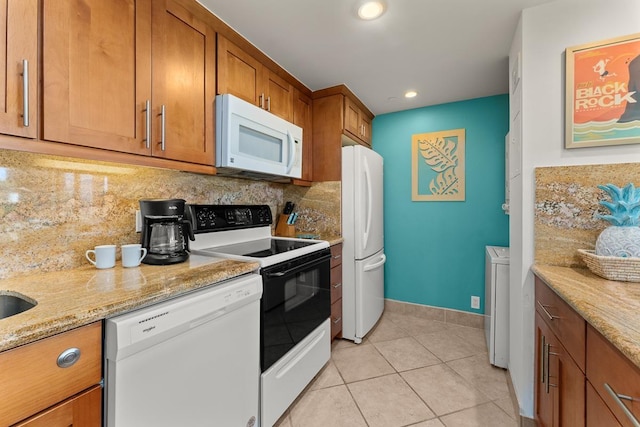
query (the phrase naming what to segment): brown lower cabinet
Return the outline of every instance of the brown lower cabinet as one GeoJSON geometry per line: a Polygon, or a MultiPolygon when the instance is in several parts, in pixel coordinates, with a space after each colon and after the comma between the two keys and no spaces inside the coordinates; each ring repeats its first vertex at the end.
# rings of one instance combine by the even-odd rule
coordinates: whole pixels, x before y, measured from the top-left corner
{"type": "Polygon", "coordinates": [[[101,427],[102,401],[102,390],[101,386],[97,385],[68,399],[63,402],[32,417],[22,422],[18,423],[15,427],[65,427],[69,426],[90,427],[101,427]]]}
{"type": "Polygon", "coordinates": [[[536,313],[535,323],[537,340],[536,351],[538,358],[536,374],[536,417],[539,426],[585,426],[585,375],[578,367],[565,348],[545,322],[540,314],[536,313]]]}
{"type": "Polygon", "coordinates": [[[5,426],[23,422],[18,425],[57,427],[78,426],[101,426],[101,388],[99,384],[101,380],[102,354],[102,323],[100,321],[0,353],[0,406],[0,425],[5,426]],[[68,362],[75,357],[67,355],[71,349],[78,349],[80,355],[76,362],[66,367],[64,362],[68,362]]]}
{"type": "Polygon", "coordinates": [[[341,337],[342,329],[342,244],[331,245],[331,272],[330,274],[331,282],[331,338],[341,337]]]}
{"type": "Polygon", "coordinates": [[[628,426],[640,426],[640,369],[622,353],[538,277],[535,277],[536,294],[535,337],[536,341],[535,374],[535,415],[538,426],[593,427],[628,426]]]}
{"type": "MultiPolygon", "coordinates": [[[[608,340],[592,327],[588,325],[587,330],[587,377],[594,390],[619,424],[623,426],[640,426],[640,369],[611,344],[608,340]]],[[[605,417],[610,415],[601,410],[597,417],[605,417]]],[[[589,421],[589,425],[597,425],[589,421]]],[[[604,425],[618,425],[616,424],[599,424],[604,425]]]]}
{"type": "Polygon", "coordinates": [[[587,424],[586,422],[587,427],[604,427],[602,426],[612,427],[623,426],[618,421],[592,386],[590,382],[587,382],[586,391],[586,406],[587,412],[586,416],[587,424]]]}

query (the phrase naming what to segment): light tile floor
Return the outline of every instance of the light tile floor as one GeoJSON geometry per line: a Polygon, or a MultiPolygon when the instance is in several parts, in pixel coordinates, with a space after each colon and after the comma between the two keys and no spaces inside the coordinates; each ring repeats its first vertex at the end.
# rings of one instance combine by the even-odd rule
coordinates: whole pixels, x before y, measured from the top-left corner
{"type": "Polygon", "coordinates": [[[394,427],[408,426],[421,427],[503,427],[517,427],[516,416],[507,384],[506,371],[489,365],[484,330],[450,324],[387,311],[361,344],[357,345],[347,340],[334,340],[330,361],[275,425],[279,427],[332,427],[349,426],[394,427]]]}

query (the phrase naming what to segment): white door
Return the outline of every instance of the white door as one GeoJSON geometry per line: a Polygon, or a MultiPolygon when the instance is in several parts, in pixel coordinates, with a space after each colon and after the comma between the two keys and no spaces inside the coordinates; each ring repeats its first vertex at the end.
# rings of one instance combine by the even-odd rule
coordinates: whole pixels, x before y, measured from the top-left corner
{"type": "Polygon", "coordinates": [[[383,159],[378,153],[361,146],[355,146],[354,160],[355,184],[354,190],[355,204],[354,208],[355,244],[355,260],[362,260],[380,251],[384,247],[383,234],[383,159]]]}
{"type": "Polygon", "coordinates": [[[356,260],[356,326],[355,341],[358,342],[369,332],[379,319],[384,309],[384,266],[386,258],[382,250],[365,260],[356,260]]]}

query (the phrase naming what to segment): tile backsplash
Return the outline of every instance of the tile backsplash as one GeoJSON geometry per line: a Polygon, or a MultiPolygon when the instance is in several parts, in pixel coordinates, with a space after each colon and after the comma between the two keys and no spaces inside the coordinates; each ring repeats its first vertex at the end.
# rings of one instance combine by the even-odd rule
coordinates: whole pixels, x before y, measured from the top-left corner
{"type": "Polygon", "coordinates": [[[553,265],[586,267],[577,252],[578,249],[594,249],[596,240],[601,231],[610,224],[596,217],[596,213],[605,214],[609,210],[599,205],[599,200],[610,200],[604,191],[600,190],[596,185],[609,183],[622,187],[632,182],[636,187],[640,187],[640,163],[545,167],[535,168],[536,185],[535,206],[535,263],[553,265]]]}
{"type": "Polygon", "coordinates": [[[0,279],[34,272],[70,269],[86,264],[84,252],[98,244],[122,244],[139,242],[140,236],[135,231],[135,211],[139,209],[138,200],[144,198],[181,198],[191,203],[234,204],[269,204],[274,215],[282,211],[285,200],[296,202],[300,219],[297,224],[298,230],[332,236],[340,236],[340,182],[315,183],[311,188],[267,182],[217,177],[177,171],[112,163],[82,160],[6,150],[0,150],[0,249],[2,253],[0,268],[0,279]]]}

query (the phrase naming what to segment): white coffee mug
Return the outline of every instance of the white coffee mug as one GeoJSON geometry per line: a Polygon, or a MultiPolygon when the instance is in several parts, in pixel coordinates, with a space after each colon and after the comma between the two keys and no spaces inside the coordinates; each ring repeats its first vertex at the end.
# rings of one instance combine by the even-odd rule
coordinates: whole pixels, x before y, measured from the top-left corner
{"type": "Polygon", "coordinates": [[[94,250],[86,250],[85,256],[88,260],[98,268],[101,269],[111,268],[115,266],[116,249],[116,245],[100,245],[96,246],[94,250]],[[94,253],[95,260],[91,259],[89,255],[90,253],[94,253]]]}
{"type": "Polygon", "coordinates": [[[123,267],[135,267],[139,266],[142,260],[147,254],[147,249],[142,247],[141,248],[141,244],[129,244],[121,246],[122,258],[122,263],[123,267]]]}

